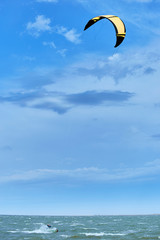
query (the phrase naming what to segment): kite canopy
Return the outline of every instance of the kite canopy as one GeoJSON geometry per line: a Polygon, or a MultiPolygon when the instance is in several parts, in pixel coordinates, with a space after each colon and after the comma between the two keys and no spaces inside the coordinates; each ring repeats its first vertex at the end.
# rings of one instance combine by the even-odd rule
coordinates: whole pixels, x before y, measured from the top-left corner
{"type": "Polygon", "coordinates": [[[95,17],[90,20],[89,20],[84,29],[85,30],[87,29],[95,23],[102,19],[106,18],[107,19],[114,25],[116,31],[116,35],[117,39],[116,43],[114,47],[116,47],[120,45],[124,39],[126,34],[126,30],[125,26],[123,22],[119,17],[112,15],[102,15],[95,17]]]}

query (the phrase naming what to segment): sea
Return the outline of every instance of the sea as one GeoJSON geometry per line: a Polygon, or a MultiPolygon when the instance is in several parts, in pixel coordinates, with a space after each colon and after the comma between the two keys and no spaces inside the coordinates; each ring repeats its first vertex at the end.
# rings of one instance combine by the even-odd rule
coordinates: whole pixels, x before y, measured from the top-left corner
{"type": "Polygon", "coordinates": [[[90,239],[97,240],[99,239],[104,240],[134,240],[138,239],[153,240],[160,239],[160,215],[128,216],[18,216],[0,215],[0,240],[63,240],[73,240],[71,239],[84,240],[90,239]],[[47,224],[51,225],[53,227],[48,229],[47,224]],[[54,231],[58,228],[58,232],[54,231]]]}

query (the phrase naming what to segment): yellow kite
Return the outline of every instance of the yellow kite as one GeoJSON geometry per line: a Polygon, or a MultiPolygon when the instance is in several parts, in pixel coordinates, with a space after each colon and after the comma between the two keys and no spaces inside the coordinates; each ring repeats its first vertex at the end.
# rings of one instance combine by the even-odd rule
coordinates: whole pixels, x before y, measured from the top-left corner
{"type": "Polygon", "coordinates": [[[89,20],[84,29],[85,30],[95,23],[102,19],[106,18],[107,19],[114,25],[116,33],[117,40],[115,46],[113,47],[116,47],[120,45],[124,39],[126,34],[126,30],[125,26],[123,22],[119,17],[112,15],[102,15],[95,17],[90,20],[89,20]]]}

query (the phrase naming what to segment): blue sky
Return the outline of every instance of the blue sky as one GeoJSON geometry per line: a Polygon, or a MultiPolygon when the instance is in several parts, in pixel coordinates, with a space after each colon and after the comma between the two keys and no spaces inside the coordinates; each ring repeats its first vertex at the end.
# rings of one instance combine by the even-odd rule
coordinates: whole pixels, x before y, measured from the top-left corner
{"type": "Polygon", "coordinates": [[[114,214],[143,214],[160,213],[160,193],[159,189],[160,179],[160,57],[159,0],[106,0],[69,0],[6,0],[0,2],[1,33],[0,44],[1,59],[0,70],[0,169],[0,214],[34,214],[67,215],[114,214]],[[116,40],[115,31],[111,23],[106,20],[102,20],[84,32],[84,27],[90,18],[104,14],[118,15],[125,23],[127,31],[125,40],[118,48],[114,48],[116,40]]]}

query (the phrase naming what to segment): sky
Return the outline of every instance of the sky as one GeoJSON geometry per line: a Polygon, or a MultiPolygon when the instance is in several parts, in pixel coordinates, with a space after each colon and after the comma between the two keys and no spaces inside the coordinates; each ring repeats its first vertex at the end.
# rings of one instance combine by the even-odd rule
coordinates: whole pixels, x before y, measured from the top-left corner
{"type": "Polygon", "coordinates": [[[160,213],[160,118],[160,27],[160,0],[92,0],[5,0],[0,2],[0,27],[1,31],[0,44],[0,190],[0,214],[55,215],[99,215],[138,214],[153,214],[160,213]],[[126,25],[126,37],[120,47],[114,48],[116,40],[115,29],[109,21],[103,19],[87,30],[83,31],[86,24],[91,18],[104,14],[109,15],[118,15],[126,25]]]}

